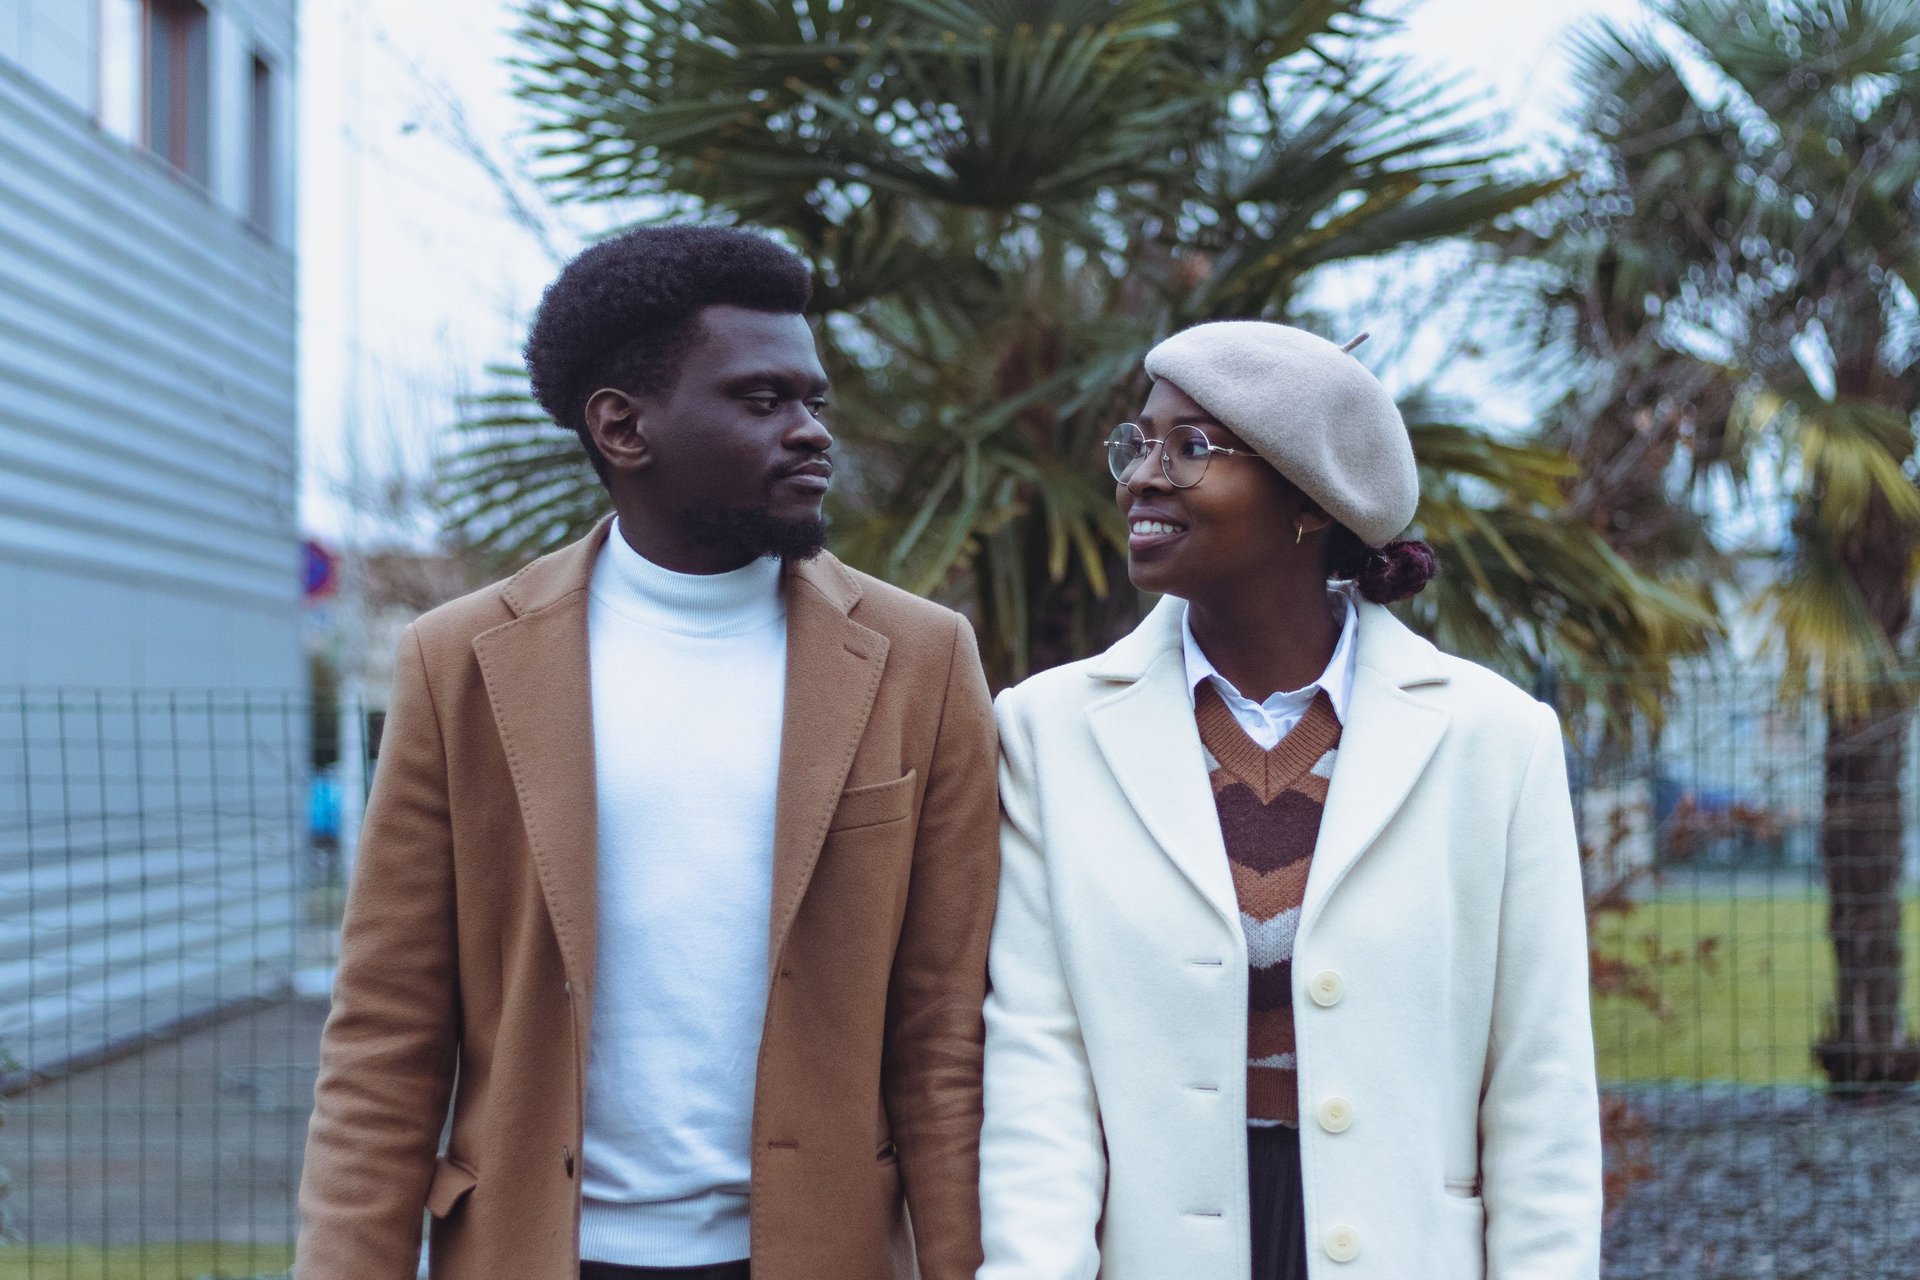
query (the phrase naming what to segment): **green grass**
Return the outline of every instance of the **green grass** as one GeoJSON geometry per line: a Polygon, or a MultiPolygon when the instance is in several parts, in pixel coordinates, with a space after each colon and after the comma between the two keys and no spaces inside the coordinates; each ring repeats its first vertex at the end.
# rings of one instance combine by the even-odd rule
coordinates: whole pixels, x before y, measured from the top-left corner
{"type": "Polygon", "coordinates": [[[200,1280],[205,1277],[234,1278],[285,1274],[292,1262],[291,1247],[243,1244],[195,1243],[102,1248],[85,1246],[0,1246],[0,1280],[200,1280]]]}
{"type": "MultiPolygon", "coordinates": [[[[1664,1021],[1628,998],[1610,997],[1595,1002],[1594,1023],[1602,1081],[1712,1080],[1754,1084],[1815,1084],[1823,1081],[1810,1049],[1825,1027],[1833,996],[1833,956],[1825,931],[1825,899],[1817,895],[1695,898],[1668,894],[1602,926],[1602,946],[1618,954],[1642,956],[1649,942],[1663,952],[1692,952],[1698,939],[1717,938],[1713,962],[1705,967],[1689,961],[1659,970],[1655,982],[1671,1011],[1664,1021]]],[[[1910,1023],[1920,1027],[1920,899],[1908,901],[1903,915],[1905,1003],[1910,1023]]]]}

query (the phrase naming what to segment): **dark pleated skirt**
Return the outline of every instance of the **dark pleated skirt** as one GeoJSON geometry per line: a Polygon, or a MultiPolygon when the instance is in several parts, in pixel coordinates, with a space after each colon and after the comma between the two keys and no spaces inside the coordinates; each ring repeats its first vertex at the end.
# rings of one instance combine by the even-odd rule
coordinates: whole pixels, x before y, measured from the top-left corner
{"type": "Polygon", "coordinates": [[[1252,1280],[1307,1280],[1307,1254],[1299,1134],[1295,1128],[1283,1127],[1248,1127],[1249,1177],[1252,1241],[1252,1280]]]}

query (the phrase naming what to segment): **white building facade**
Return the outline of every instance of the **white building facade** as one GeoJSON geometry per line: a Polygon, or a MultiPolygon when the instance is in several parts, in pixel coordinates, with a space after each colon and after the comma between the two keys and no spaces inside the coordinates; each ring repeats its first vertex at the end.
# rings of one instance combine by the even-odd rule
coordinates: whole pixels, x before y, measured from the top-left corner
{"type": "Polygon", "coordinates": [[[296,912],[306,765],[297,484],[293,109],[297,43],[295,0],[0,0],[0,723],[0,1045],[30,1070],[44,1071],[283,984],[296,912]]]}

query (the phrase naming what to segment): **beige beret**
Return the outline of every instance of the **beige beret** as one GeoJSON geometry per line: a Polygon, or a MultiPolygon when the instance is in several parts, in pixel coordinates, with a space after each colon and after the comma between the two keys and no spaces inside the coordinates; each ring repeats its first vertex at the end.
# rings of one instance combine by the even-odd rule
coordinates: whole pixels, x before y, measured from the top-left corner
{"type": "Polygon", "coordinates": [[[1191,327],[1159,343],[1145,357],[1145,369],[1152,378],[1168,380],[1246,442],[1282,474],[1370,546],[1380,546],[1403,532],[1413,520],[1418,500],[1417,472],[1408,433],[1393,398],[1371,372],[1340,346],[1298,328],[1262,321],[1219,321],[1191,327]]]}

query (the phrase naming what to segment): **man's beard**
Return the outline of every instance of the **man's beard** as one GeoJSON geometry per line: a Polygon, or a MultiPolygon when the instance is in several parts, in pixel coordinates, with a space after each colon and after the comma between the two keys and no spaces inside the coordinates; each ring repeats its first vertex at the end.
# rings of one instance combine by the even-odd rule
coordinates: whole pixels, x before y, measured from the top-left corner
{"type": "Polygon", "coordinates": [[[828,523],[824,515],[792,518],[777,518],[765,507],[709,508],[686,512],[688,527],[702,543],[748,560],[770,557],[787,562],[798,562],[810,559],[824,549],[828,523]]]}

